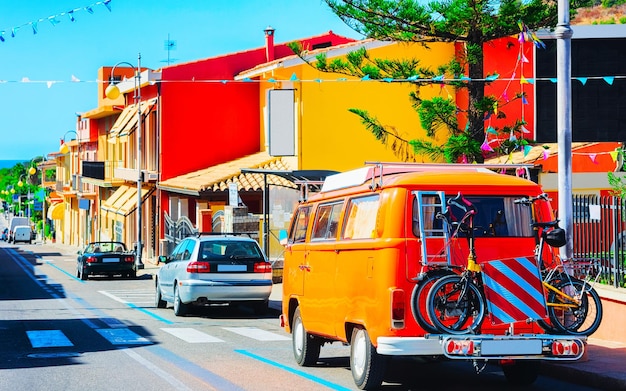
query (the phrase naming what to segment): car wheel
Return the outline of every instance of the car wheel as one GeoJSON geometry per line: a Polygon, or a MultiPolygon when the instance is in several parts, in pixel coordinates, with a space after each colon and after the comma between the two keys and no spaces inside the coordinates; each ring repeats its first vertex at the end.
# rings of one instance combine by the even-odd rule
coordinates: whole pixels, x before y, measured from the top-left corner
{"type": "Polygon", "coordinates": [[[158,279],[155,284],[156,288],[155,297],[155,306],[158,308],[166,308],[167,304],[167,302],[162,299],[161,289],[159,288],[158,279]]]}
{"type": "Polygon", "coordinates": [[[129,273],[128,274],[129,278],[134,279],[137,277],[137,272],[134,270],[129,273]]]}
{"type": "Polygon", "coordinates": [[[88,275],[82,267],[80,268],[79,269],[79,278],[84,281],[88,279],[88,275]]]}
{"type": "Polygon", "coordinates": [[[317,363],[320,353],[321,343],[320,339],[308,333],[304,327],[299,307],[296,309],[292,323],[292,346],[295,360],[299,366],[311,366],[317,363]]]}
{"type": "Polygon", "coordinates": [[[354,381],[358,388],[366,390],[375,389],[379,388],[383,381],[386,368],[386,357],[378,354],[375,347],[372,344],[369,335],[365,329],[356,327],[352,332],[350,356],[350,365],[354,381]]]}
{"type": "Polygon", "coordinates": [[[188,304],[183,303],[180,298],[179,291],[176,286],[174,289],[174,314],[177,316],[182,316],[186,314],[188,310],[188,304]]]}

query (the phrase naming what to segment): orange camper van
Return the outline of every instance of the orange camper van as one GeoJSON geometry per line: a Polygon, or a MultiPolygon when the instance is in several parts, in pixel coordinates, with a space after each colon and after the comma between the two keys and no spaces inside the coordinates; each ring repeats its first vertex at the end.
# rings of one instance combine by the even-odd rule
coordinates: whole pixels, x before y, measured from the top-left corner
{"type": "MultiPolygon", "coordinates": [[[[379,388],[384,379],[386,364],[390,356],[438,356],[456,360],[500,362],[506,378],[512,383],[529,384],[536,380],[541,360],[577,360],[583,355],[584,337],[549,333],[538,325],[547,323],[546,307],[539,269],[535,260],[536,236],[530,222],[553,220],[553,214],[547,201],[528,207],[515,202],[521,197],[535,197],[543,193],[539,185],[525,178],[495,172],[492,166],[473,165],[374,163],[361,168],[327,177],[320,192],[301,202],[293,214],[285,247],[281,323],[292,336],[294,358],[300,366],[315,365],[325,343],[339,342],[350,344],[350,365],[355,384],[361,389],[379,388]],[[492,283],[501,284],[514,293],[494,305],[494,296],[485,300],[484,320],[470,329],[446,332],[435,327],[426,307],[434,300],[429,288],[439,279],[463,271],[472,252],[475,257],[474,261],[487,277],[486,266],[502,262],[508,268],[491,271],[492,283]],[[473,218],[473,245],[454,229],[454,217],[449,212],[449,201],[461,196],[476,212],[473,218]],[[517,277],[506,276],[510,269],[519,269],[521,264],[528,264],[528,286],[520,286],[517,277]],[[498,306],[509,307],[514,316],[500,315],[498,306]],[[536,299],[537,306],[533,310],[528,303],[536,299]]],[[[445,315],[452,315],[454,309],[444,309],[445,315]]],[[[479,292],[493,290],[487,286],[479,292]]]]}

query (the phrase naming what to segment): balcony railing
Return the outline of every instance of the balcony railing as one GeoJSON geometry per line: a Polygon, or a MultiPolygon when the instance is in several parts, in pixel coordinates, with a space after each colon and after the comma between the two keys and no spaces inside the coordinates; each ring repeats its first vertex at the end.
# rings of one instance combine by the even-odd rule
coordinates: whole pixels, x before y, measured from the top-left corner
{"type": "Polygon", "coordinates": [[[111,162],[97,161],[82,161],[82,172],[84,177],[96,179],[101,180],[105,179],[106,164],[111,162]]]}

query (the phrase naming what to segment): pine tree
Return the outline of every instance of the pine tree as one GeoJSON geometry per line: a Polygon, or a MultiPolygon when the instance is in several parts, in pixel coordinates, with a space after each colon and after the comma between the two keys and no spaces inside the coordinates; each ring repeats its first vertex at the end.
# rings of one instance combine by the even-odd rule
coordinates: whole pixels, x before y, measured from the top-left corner
{"type": "MultiPolygon", "coordinates": [[[[406,150],[411,148],[414,154],[425,154],[434,159],[442,158],[449,162],[455,162],[461,159],[471,162],[482,162],[484,158],[481,148],[485,135],[484,120],[487,115],[505,115],[493,111],[498,98],[485,95],[485,87],[492,79],[483,74],[483,45],[492,40],[519,34],[521,29],[527,34],[533,35],[532,31],[541,28],[554,28],[557,22],[557,2],[552,0],[449,0],[445,1],[387,0],[324,0],[332,10],[351,28],[369,38],[402,42],[413,42],[425,44],[432,42],[460,43],[463,49],[454,59],[435,70],[420,68],[418,60],[372,59],[364,48],[353,52],[344,59],[335,59],[329,62],[324,54],[318,55],[313,65],[323,71],[340,73],[377,80],[392,79],[413,83],[416,88],[409,98],[428,137],[433,137],[444,130],[448,133],[442,146],[426,139],[402,140],[389,127],[382,124],[366,111],[354,108],[349,110],[359,116],[366,127],[377,139],[393,148],[397,155],[406,158],[406,150]],[[469,98],[467,107],[460,109],[451,98],[437,97],[428,100],[419,98],[419,87],[433,83],[444,84],[459,89],[467,89],[469,98]],[[460,127],[459,109],[468,120],[460,127]]],[[[524,124],[520,119],[498,132],[518,132],[524,124]]],[[[573,15],[576,9],[592,2],[588,0],[570,0],[570,9],[573,15]]],[[[505,154],[520,145],[505,141],[502,145],[505,154]]],[[[304,49],[293,43],[291,48],[303,58],[304,49]]],[[[523,98],[520,94],[513,99],[523,98]]]]}

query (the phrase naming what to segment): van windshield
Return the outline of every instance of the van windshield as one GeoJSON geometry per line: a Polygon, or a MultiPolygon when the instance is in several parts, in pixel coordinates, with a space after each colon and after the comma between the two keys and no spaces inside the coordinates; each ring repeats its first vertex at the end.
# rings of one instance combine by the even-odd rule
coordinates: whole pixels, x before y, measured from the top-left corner
{"type": "MultiPolygon", "coordinates": [[[[533,232],[531,226],[531,209],[522,205],[513,202],[521,196],[470,196],[463,196],[476,207],[477,213],[474,218],[474,237],[533,237],[533,232]]],[[[436,195],[424,197],[428,206],[423,206],[420,212],[417,196],[413,197],[413,232],[415,236],[420,237],[419,220],[420,213],[423,213],[425,230],[442,229],[443,221],[437,217],[437,213],[441,212],[441,202],[436,195]]],[[[463,217],[463,212],[457,208],[453,207],[449,209],[453,216],[452,220],[460,221],[463,217]]],[[[455,194],[447,194],[445,198],[455,197],[455,194]]],[[[459,236],[463,237],[465,233],[459,232],[459,236]]]]}

